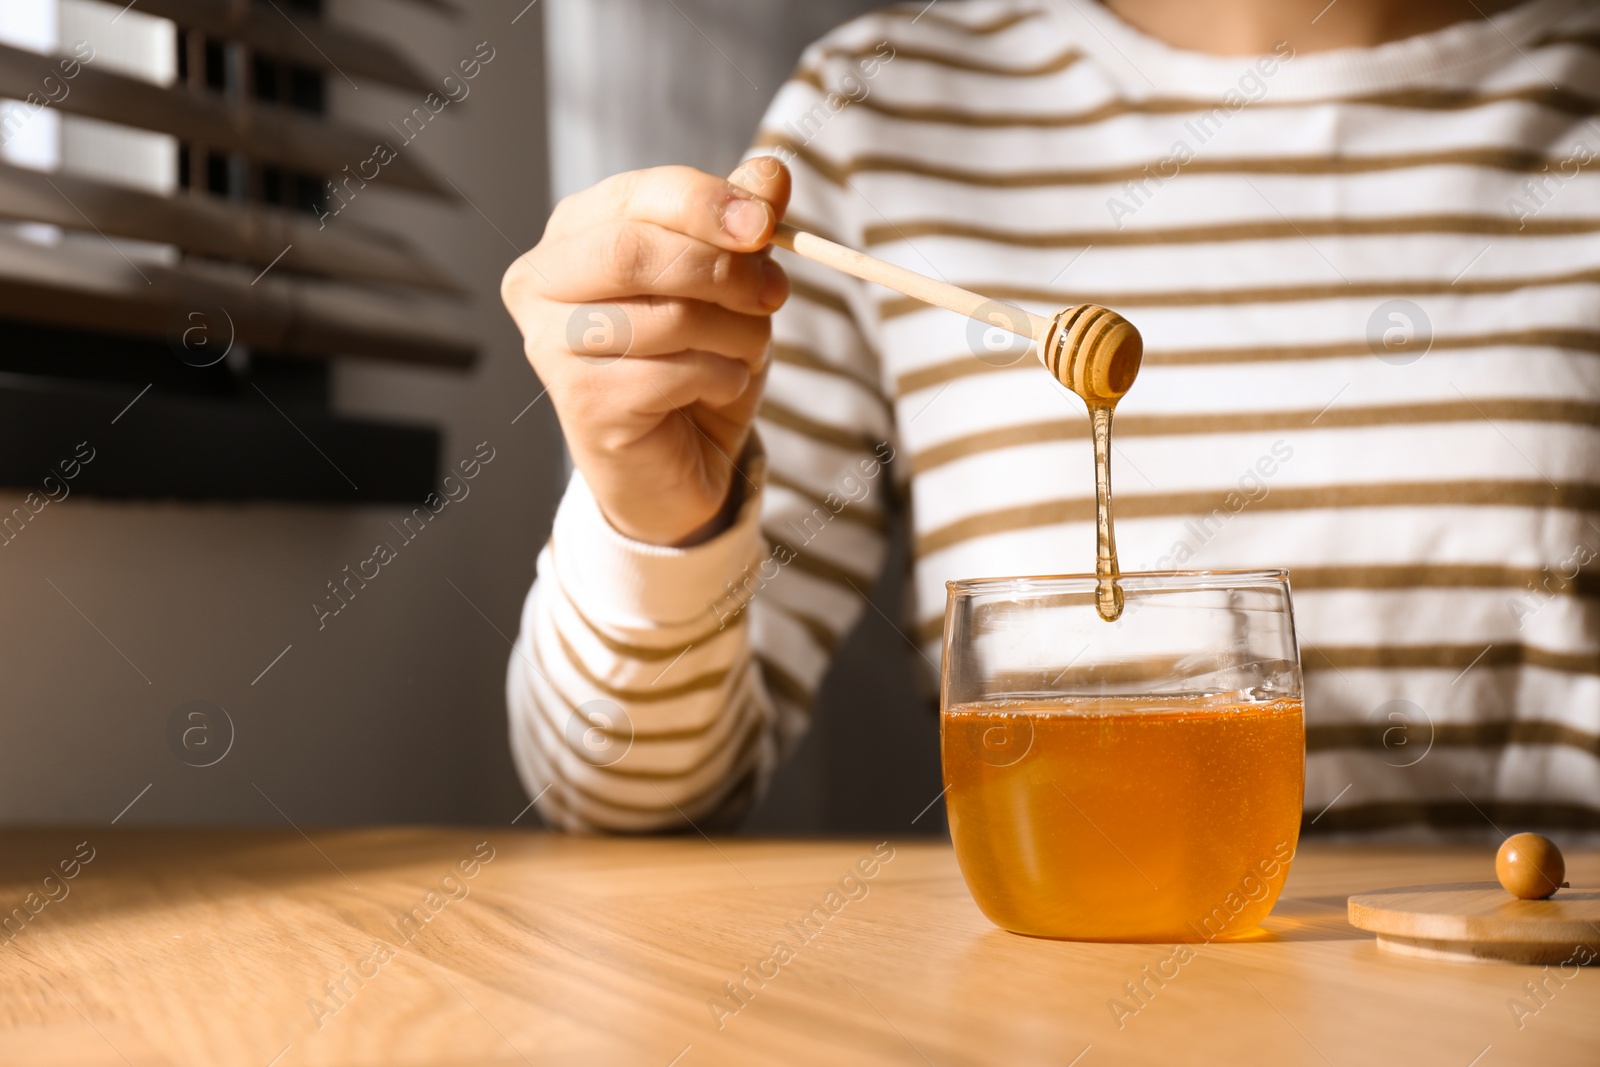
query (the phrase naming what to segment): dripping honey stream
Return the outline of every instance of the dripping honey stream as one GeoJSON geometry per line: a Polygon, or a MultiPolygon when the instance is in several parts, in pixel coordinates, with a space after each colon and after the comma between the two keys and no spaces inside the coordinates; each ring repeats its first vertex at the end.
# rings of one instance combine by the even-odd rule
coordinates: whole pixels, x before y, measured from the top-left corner
{"type": "Polygon", "coordinates": [[[773,244],[862,280],[874,282],[931,305],[943,308],[1034,341],[1036,354],[1056,379],[1084,400],[1089,409],[1094,443],[1096,494],[1096,607],[1101,618],[1112,622],[1120,617],[1124,603],[1115,546],[1110,478],[1111,432],[1115,405],[1134,383],[1142,358],[1142,339],[1137,329],[1117,312],[1095,305],[1078,305],[1047,318],[891,264],[782,223],[773,237],[773,244]]]}

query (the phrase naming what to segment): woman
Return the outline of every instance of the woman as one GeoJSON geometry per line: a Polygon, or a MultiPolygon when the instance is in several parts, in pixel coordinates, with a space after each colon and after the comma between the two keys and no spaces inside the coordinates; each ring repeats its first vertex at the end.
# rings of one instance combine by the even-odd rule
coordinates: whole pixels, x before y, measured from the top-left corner
{"type": "Polygon", "coordinates": [[[1118,541],[1124,569],[1290,567],[1307,684],[1307,819],[1320,829],[1600,827],[1600,582],[1600,240],[1600,9],[1568,0],[1520,3],[1238,0],[938,0],[858,19],[812,47],[770,109],[752,158],[729,182],[678,167],[621,175],[559,205],[540,244],[507,272],[503,295],[558,411],[577,470],[540,563],[508,678],[514,753],[547,822],[568,828],[642,831],[735,821],[803,732],[832,647],[857,619],[884,555],[884,513],[904,493],[913,514],[915,618],[905,629],[934,672],[946,579],[1092,568],[1092,475],[1084,409],[1033,361],[967,322],[766,248],[780,218],[914,269],[1043,312],[1090,301],[1123,311],[1145,334],[1146,364],[1117,418],[1118,541]]]}

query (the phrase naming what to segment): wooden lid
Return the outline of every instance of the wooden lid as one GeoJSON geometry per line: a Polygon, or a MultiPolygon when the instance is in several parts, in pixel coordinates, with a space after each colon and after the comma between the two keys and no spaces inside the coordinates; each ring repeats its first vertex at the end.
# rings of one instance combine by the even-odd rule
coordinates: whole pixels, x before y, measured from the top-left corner
{"type": "Polygon", "coordinates": [[[1515,899],[1496,882],[1404,887],[1354,895],[1348,899],[1348,919],[1353,926],[1376,933],[1381,947],[1409,955],[1460,960],[1498,960],[1523,963],[1594,963],[1600,956],[1600,891],[1589,889],[1564,889],[1548,900],[1515,899]]]}

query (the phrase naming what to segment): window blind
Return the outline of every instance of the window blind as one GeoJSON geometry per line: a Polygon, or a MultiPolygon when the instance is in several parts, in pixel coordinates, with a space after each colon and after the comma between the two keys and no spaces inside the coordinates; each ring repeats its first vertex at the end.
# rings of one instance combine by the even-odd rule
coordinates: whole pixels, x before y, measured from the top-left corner
{"type": "MultiPolygon", "coordinates": [[[[178,76],[165,85],[124,72],[75,42],[63,41],[53,54],[0,43],[0,97],[23,102],[6,113],[14,124],[38,109],[171,136],[177,142],[179,188],[167,194],[103,179],[0,163],[0,219],[170,246],[176,254],[160,260],[130,259],[87,241],[31,241],[14,225],[0,235],[0,318],[147,338],[164,338],[191,307],[226,308],[238,344],[294,356],[372,358],[450,367],[471,365],[476,340],[462,328],[464,294],[404,236],[346,218],[328,220],[323,204],[333,180],[373,155],[374,145],[396,140],[392,131],[372,129],[327,114],[324,82],[334,78],[378,83],[421,100],[440,85],[390,44],[323,15],[320,4],[301,0],[135,0],[132,11],[171,20],[176,37],[178,76]]],[[[376,181],[421,197],[456,203],[457,192],[413,154],[402,150],[385,163],[376,181]]],[[[425,7],[448,19],[456,10],[442,0],[391,0],[425,7]]]]}

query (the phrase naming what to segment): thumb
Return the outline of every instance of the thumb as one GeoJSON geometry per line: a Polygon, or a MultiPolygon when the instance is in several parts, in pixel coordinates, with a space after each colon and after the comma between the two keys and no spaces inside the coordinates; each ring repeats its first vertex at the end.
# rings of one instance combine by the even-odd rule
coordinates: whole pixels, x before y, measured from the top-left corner
{"type": "Polygon", "coordinates": [[[745,161],[730,176],[731,183],[766,201],[772,206],[777,220],[782,221],[789,202],[792,186],[790,172],[783,162],[772,156],[758,156],[745,161]]]}

